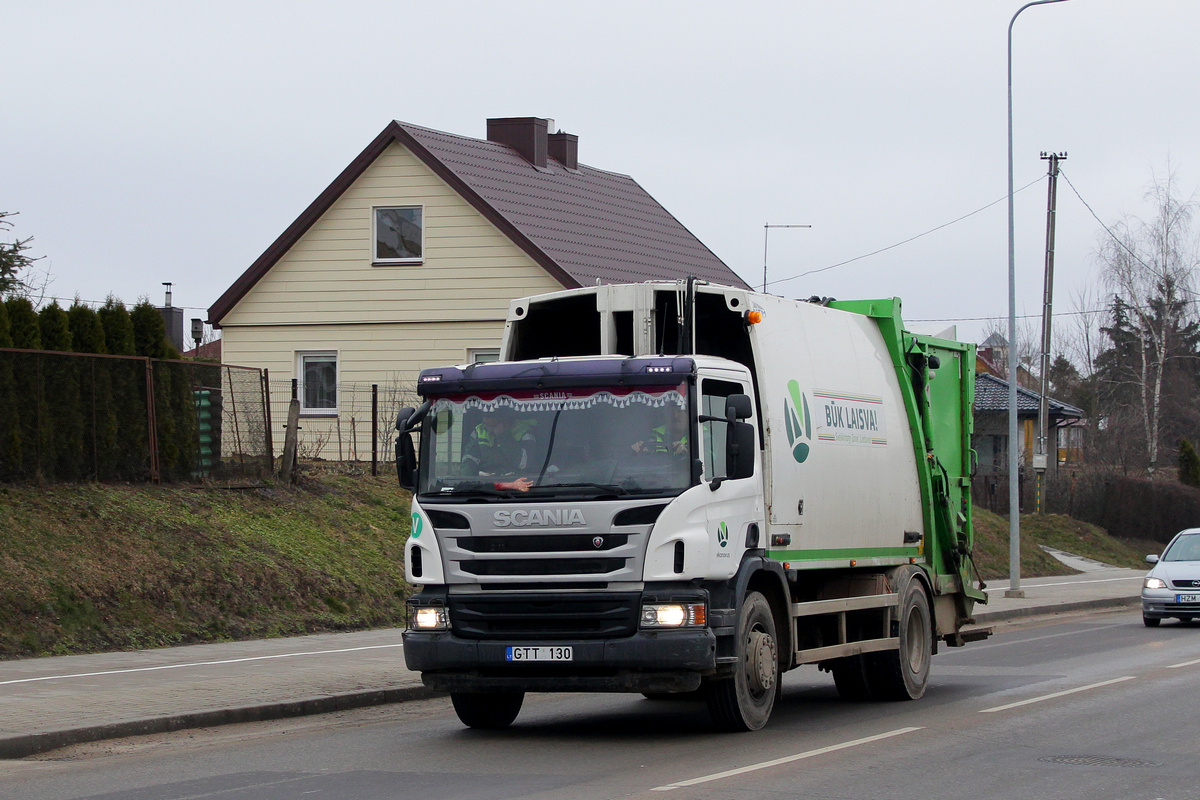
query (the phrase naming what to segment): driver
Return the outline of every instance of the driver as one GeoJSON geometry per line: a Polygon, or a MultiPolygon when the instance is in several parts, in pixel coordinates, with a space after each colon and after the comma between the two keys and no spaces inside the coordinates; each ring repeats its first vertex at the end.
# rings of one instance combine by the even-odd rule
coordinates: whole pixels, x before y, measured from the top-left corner
{"type": "MultiPolygon", "coordinates": [[[[462,471],[466,474],[473,474],[486,477],[519,475],[530,468],[533,460],[535,439],[532,430],[537,422],[530,419],[521,419],[513,408],[499,407],[487,413],[469,436],[462,463],[462,471]]],[[[525,493],[534,485],[528,477],[522,477],[499,481],[494,484],[497,489],[514,489],[525,493]]]]}

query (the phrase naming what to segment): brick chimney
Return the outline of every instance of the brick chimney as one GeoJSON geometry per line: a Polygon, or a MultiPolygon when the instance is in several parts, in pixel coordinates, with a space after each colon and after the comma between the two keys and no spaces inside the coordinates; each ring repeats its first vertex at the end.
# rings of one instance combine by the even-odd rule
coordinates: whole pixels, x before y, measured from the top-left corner
{"type": "Polygon", "coordinates": [[[500,118],[487,120],[487,140],[510,146],[535,167],[541,169],[546,169],[548,148],[548,130],[549,120],[540,118],[522,117],[524,118],[500,118]]]}
{"type": "Polygon", "coordinates": [[[578,170],[578,135],[559,132],[548,135],[548,147],[549,155],[569,170],[578,170]]]}

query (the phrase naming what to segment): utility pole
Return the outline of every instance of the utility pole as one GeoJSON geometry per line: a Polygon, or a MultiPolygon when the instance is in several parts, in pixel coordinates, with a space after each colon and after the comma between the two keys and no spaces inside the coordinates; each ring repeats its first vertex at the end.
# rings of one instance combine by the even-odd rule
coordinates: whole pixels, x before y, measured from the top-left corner
{"type": "Polygon", "coordinates": [[[1040,158],[1049,162],[1048,183],[1047,224],[1041,344],[1041,362],[1039,420],[1039,433],[1033,463],[1037,481],[1036,513],[1045,514],[1046,473],[1049,461],[1048,444],[1048,373],[1050,368],[1054,251],[1057,177],[1059,173],[1059,162],[1068,158],[1066,153],[1051,153],[1041,152],[1040,158]]]}
{"type": "Polygon", "coordinates": [[[768,224],[764,224],[764,254],[763,277],[762,292],[766,292],[768,283],[767,278],[767,251],[769,231],[773,228],[811,228],[811,224],[768,224]]]}

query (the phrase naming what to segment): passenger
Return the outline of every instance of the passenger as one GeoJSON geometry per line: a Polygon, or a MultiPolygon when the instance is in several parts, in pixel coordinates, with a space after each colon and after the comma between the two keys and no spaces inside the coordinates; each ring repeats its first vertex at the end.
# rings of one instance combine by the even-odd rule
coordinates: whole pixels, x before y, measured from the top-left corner
{"type": "MultiPolygon", "coordinates": [[[[536,423],[533,419],[520,419],[514,408],[500,407],[484,414],[483,419],[470,434],[462,464],[463,473],[488,477],[499,476],[518,476],[522,473],[538,467],[534,463],[535,438],[531,432],[536,423]]],[[[526,493],[534,483],[524,476],[495,482],[496,489],[512,489],[526,493]]]]}
{"type": "Polygon", "coordinates": [[[671,411],[668,415],[667,420],[660,425],[652,428],[648,436],[632,444],[631,448],[635,454],[657,454],[686,455],[688,451],[688,428],[686,412],[681,409],[671,411]]]}

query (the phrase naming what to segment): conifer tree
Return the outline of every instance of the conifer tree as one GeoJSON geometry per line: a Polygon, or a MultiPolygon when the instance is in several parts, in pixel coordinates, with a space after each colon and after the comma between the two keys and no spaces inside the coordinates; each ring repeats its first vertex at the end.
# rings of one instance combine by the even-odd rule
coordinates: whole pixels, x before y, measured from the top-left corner
{"type": "MultiPolygon", "coordinates": [[[[21,419],[19,398],[14,380],[14,367],[18,354],[0,351],[0,481],[11,481],[20,479],[22,460],[20,423],[21,419]]],[[[7,305],[0,301],[0,348],[9,348],[13,347],[8,316],[7,305]]]]}
{"type": "MultiPolygon", "coordinates": [[[[72,480],[80,476],[82,466],[84,423],[80,389],[79,360],[68,356],[43,355],[42,360],[42,390],[46,413],[42,414],[41,439],[43,456],[41,460],[43,477],[72,480]]],[[[72,337],[66,312],[55,301],[38,312],[43,349],[70,353],[72,349],[72,337]]]]}
{"type": "Polygon", "coordinates": [[[1195,487],[1200,487],[1200,457],[1187,438],[1180,441],[1179,454],[1179,481],[1185,485],[1195,487]]]}
{"type": "Polygon", "coordinates": [[[30,301],[23,297],[12,297],[5,301],[7,307],[11,336],[13,343],[12,347],[30,349],[42,349],[42,343],[38,315],[30,301]]]}

